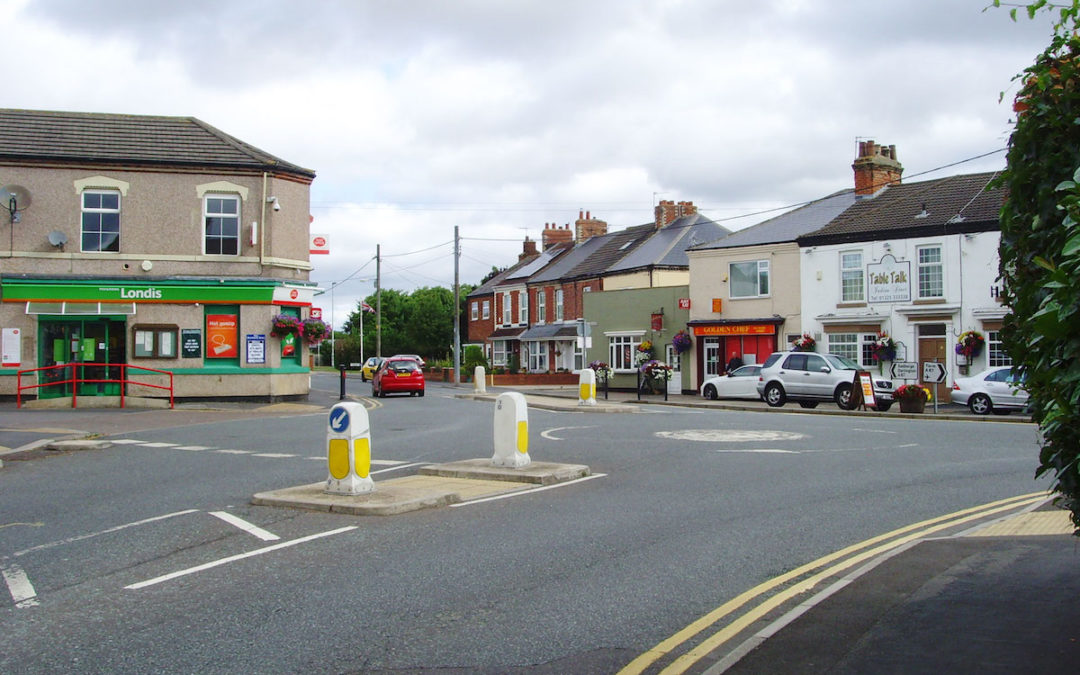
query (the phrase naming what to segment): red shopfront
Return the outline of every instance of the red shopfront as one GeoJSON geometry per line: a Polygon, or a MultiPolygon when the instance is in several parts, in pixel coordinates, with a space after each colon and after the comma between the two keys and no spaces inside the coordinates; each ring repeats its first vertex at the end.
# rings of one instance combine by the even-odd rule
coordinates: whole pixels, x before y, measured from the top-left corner
{"type": "Polygon", "coordinates": [[[726,366],[734,356],[743,360],[744,365],[759,364],[771,353],[777,351],[777,336],[779,332],[779,322],[742,322],[690,324],[697,341],[698,375],[698,386],[709,376],[720,374],[726,371],[726,366]]]}

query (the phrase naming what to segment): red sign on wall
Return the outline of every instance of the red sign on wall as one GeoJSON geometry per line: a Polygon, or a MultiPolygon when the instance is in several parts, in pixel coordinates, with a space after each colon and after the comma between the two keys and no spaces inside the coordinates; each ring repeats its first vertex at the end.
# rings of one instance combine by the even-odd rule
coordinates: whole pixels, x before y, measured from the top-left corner
{"type": "Polygon", "coordinates": [[[662,313],[658,314],[651,314],[651,329],[654,331],[663,331],[663,314],[662,313]]]}
{"type": "Polygon", "coordinates": [[[691,300],[688,298],[678,298],[678,305],[679,309],[687,310],[691,308],[691,300]]]}

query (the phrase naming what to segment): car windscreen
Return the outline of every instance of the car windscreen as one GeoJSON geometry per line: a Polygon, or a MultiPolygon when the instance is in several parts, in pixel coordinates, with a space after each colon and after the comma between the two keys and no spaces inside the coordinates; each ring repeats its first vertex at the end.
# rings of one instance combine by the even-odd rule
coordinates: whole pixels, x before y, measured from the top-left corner
{"type": "Polygon", "coordinates": [[[835,368],[845,370],[859,370],[860,366],[850,359],[846,357],[837,355],[827,354],[823,357],[835,368]]]}

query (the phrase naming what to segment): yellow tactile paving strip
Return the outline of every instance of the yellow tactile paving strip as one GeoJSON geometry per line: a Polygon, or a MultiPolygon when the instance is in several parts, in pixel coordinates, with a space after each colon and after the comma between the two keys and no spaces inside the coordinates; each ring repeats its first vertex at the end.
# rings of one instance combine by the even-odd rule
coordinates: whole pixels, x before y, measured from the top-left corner
{"type": "Polygon", "coordinates": [[[1011,536],[1071,535],[1074,530],[1067,511],[1036,511],[1011,517],[992,524],[971,534],[978,537],[1011,536]]]}

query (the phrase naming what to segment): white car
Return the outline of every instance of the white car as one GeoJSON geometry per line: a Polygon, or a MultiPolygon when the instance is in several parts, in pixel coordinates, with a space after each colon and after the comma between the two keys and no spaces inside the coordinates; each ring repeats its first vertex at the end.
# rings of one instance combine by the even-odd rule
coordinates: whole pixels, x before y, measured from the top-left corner
{"type": "Polygon", "coordinates": [[[744,365],[724,375],[713,376],[706,379],[700,388],[700,392],[703,397],[710,400],[715,400],[719,398],[734,398],[758,400],[762,399],[757,390],[757,383],[761,368],[761,365],[744,365]]]}
{"type": "Polygon", "coordinates": [[[1028,405],[1028,394],[1022,387],[1025,377],[1014,374],[1011,366],[992,368],[969,377],[955,378],[950,397],[953,403],[967,405],[975,415],[998,414],[1007,414],[1012,410],[1021,410],[1028,405]]]}

